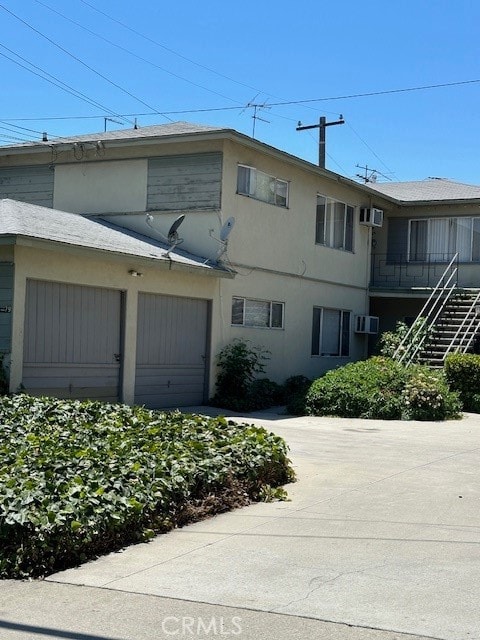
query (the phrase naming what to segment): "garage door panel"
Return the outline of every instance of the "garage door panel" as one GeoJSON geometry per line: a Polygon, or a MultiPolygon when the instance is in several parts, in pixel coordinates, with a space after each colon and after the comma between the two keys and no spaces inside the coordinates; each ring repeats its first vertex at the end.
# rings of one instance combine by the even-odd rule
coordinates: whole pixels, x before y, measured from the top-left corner
{"type": "Polygon", "coordinates": [[[118,401],[120,386],[119,382],[120,368],[119,360],[120,344],[121,291],[61,283],[37,281],[27,281],[24,345],[23,384],[27,392],[37,395],[42,394],[65,398],[94,398],[111,401],[118,401]]]}
{"type": "Polygon", "coordinates": [[[140,294],[138,312],[137,357],[135,392],[135,402],[153,408],[184,406],[192,404],[200,404],[205,400],[208,317],[208,301],[205,300],[148,294],[140,294]]]}

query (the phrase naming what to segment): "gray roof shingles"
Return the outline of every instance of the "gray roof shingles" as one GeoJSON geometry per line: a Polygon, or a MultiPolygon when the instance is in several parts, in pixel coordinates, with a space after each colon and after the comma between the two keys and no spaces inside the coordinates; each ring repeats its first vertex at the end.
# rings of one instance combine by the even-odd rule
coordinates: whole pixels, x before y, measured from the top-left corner
{"type": "Polygon", "coordinates": [[[480,199],[480,187],[457,182],[441,178],[434,178],[421,181],[376,183],[369,183],[368,187],[396,200],[404,202],[418,202],[480,199]]]}
{"type": "Polygon", "coordinates": [[[57,144],[89,143],[94,143],[100,141],[114,141],[144,139],[193,134],[227,131],[229,129],[185,122],[175,122],[170,124],[140,127],[136,129],[132,128],[103,132],[54,138],[45,142],[40,140],[28,142],[5,145],[0,146],[1,149],[11,148],[40,147],[50,147],[57,144]]]}
{"type": "Polygon", "coordinates": [[[208,271],[217,271],[219,276],[224,270],[215,265],[205,264],[205,259],[178,249],[165,258],[169,246],[150,238],[99,219],[88,218],[75,214],[8,199],[1,199],[0,204],[0,236],[21,236],[95,250],[141,258],[145,258],[155,261],[171,262],[188,267],[193,267],[208,271]]]}

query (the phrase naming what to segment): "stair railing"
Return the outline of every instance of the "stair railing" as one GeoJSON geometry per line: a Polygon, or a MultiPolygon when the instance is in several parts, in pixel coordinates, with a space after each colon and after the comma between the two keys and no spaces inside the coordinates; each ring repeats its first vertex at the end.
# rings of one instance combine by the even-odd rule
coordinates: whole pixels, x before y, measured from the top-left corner
{"type": "Polygon", "coordinates": [[[443,359],[444,361],[446,357],[450,352],[459,353],[466,353],[469,349],[474,338],[480,327],[480,317],[477,313],[476,308],[480,303],[480,291],[471,304],[462,321],[462,322],[447,348],[444,355],[443,359]],[[460,335],[462,336],[457,345],[456,342],[460,335]],[[468,335],[469,339],[464,344],[464,342],[468,335]],[[476,323],[475,329],[473,331],[472,329],[476,323]]]}
{"type": "Polygon", "coordinates": [[[404,362],[406,366],[409,366],[422,346],[428,334],[428,329],[433,326],[443,310],[452,293],[457,286],[457,282],[455,278],[458,270],[458,266],[452,267],[459,257],[457,252],[448,264],[435,287],[412,325],[398,346],[394,353],[393,358],[400,362],[404,362]]]}

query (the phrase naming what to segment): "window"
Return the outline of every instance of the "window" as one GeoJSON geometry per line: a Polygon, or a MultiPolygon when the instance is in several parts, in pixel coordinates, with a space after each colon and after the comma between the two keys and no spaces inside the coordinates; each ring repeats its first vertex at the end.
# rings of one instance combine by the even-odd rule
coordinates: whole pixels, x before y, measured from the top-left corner
{"type": "Polygon", "coordinates": [[[316,226],[315,243],[346,251],[353,251],[353,231],[354,207],[321,195],[317,195],[316,222],[316,226]]]}
{"type": "Polygon", "coordinates": [[[238,165],[237,194],[245,195],[272,204],[283,207],[288,207],[288,182],[266,174],[254,168],[243,165],[238,165]]]}
{"type": "Polygon", "coordinates": [[[351,312],[347,311],[314,307],[313,311],[312,340],[311,354],[314,356],[349,356],[350,336],[350,322],[351,312]]]}
{"type": "Polygon", "coordinates": [[[415,219],[409,221],[409,244],[408,255],[410,261],[425,262],[447,262],[458,252],[460,261],[466,262],[473,261],[480,261],[480,218],[453,217],[449,218],[415,219]]]}
{"type": "Polygon", "coordinates": [[[232,300],[232,317],[231,321],[232,325],[239,326],[283,329],[284,307],[284,303],[278,302],[257,300],[235,297],[232,300]]]}

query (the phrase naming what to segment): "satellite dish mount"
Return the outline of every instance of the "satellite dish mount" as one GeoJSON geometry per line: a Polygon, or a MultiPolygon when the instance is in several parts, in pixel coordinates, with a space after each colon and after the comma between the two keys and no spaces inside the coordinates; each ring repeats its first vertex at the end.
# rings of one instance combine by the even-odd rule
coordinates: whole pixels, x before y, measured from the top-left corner
{"type": "Polygon", "coordinates": [[[164,255],[165,257],[169,257],[176,247],[183,243],[184,239],[179,237],[178,229],[185,219],[185,213],[178,216],[170,227],[166,236],[156,228],[153,223],[154,219],[151,214],[146,214],[146,223],[151,229],[161,237],[162,241],[171,246],[164,255]]]}
{"type": "Polygon", "coordinates": [[[235,218],[231,215],[221,227],[219,237],[217,237],[213,234],[213,230],[210,230],[210,236],[215,240],[221,245],[216,257],[217,261],[224,255],[227,250],[228,246],[228,239],[231,232],[234,226],[235,222],[235,218]]]}

